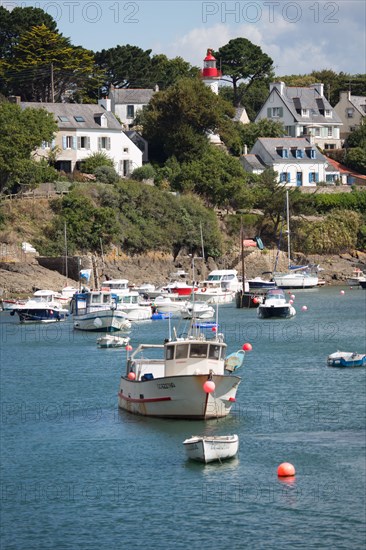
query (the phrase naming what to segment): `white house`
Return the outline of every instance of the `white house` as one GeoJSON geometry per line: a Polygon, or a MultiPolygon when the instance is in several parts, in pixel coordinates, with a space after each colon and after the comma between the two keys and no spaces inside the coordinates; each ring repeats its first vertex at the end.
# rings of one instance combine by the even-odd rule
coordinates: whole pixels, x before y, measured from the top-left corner
{"type": "Polygon", "coordinates": [[[278,173],[278,181],[287,186],[316,186],[317,183],[324,182],[333,183],[339,180],[339,172],[329,163],[327,158],[319,151],[312,141],[306,138],[288,138],[258,138],[255,143],[249,154],[243,155],[240,160],[245,170],[252,173],[260,174],[266,169],[271,169],[278,173]]]}
{"type": "Polygon", "coordinates": [[[127,129],[132,125],[138,112],[148,105],[154,94],[160,89],[156,85],[154,89],[143,89],[123,88],[119,89],[111,86],[108,96],[111,102],[111,110],[118,118],[127,129]]]}
{"type": "Polygon", "coordinates": [[[350,91],[341,91],[339,102],[335,105],[334,109],[344,125],[341,129],[341,138],[344,139],[352,132],[360,126],[365,123],[366,111],[366,96],[353,96],[350,91]]]}
{"type": "Polygon", "coordinates": [[[123,131],[121,125],[113,113],[105,109],[104,105],[98,104],[41,103],[33,102],[20,102],[21,108],[42,108],[54,114],[58,127],[58,131],[52,143],[43,143],[41,148],[35,153],[40,156],[47,157],[52,150],[56,147],[56,169],[70,173],[79,168],[80,162],[94,153],[103,152],[113,160],[115,169],[119,176],[126,177],[136,168],[142,166],[142,152],[128,137],[123,131]]]}
{"type": "Polygon", "coordinates": [[[257,115],[255,122],[265,118],[281,122],[284,126],[287,135],[291,137],[312,136],[318,146],[322,149],[341,148],[340,129],[343,123],[324,95],[324,85],[320,83],[313,84],[308,87],[287,87],[284,82],[275,82],[270,84],[270,93],[264,104],[257,115]]]}

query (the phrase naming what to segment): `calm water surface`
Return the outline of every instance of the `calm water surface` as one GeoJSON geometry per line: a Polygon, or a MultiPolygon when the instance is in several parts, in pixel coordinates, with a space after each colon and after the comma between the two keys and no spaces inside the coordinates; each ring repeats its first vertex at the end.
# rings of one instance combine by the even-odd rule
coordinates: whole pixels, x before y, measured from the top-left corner
{"type": "MultiPolygon", "coordinates": [[[[366,291],[345,288],[344,296],[337,287],[294,292],[297,314],[292,320],[257,320],[255,310],[237,310],[233,304],[222,306],[219,313],[220,331],[224,332],[230,353],[250,341],[254,351],[247,353],[235,406],[228,418],[206,422],[146,419],[117,410],[117,395],[120,373],[124,371],[125,349],[104,350],[96,348],[97,335],[73,331],[71,322],[45,326],[21,326],[7,313],[0,313],[1,371],[1,550],[22,549],[98,550],[111,549],[201,549],[204,544],[214,550],[251,549],[365,549],[365,434],[366,368],[343,370],[326,367],[326,356],[338,349],[366,353],[366,291]],[[182,440],[196,433],[217,434],[239,433],[240,445],[238,457],[222,464],[202,465],[186,461],[182,440]],[[285,460],[295,465],[296,477],[282,481],[277,478],[277,466],[285,460]]],[[[168,320],[143,322],[132,327],[131,343],[135,348],[139,341],[161,343],[168,333],[168,320]]]]}

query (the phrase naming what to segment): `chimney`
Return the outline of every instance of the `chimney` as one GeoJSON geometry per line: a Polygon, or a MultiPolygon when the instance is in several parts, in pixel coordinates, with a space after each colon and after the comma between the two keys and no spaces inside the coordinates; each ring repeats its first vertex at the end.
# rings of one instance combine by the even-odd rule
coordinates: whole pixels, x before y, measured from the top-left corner
{"type": "Polygon", "coordinates": [[[278,81],[280,82],[274,82],[270,83],[270,91],[271,93],[273,89],[277,89],[282,97],[283,94],[284,96],[285,84],[283,81],[278,81]]]}
{"type": "Polygon", "coordinates": [[[157,92],[159,91],[159,86],[157,83],[154,88],[154,91],[157,92]]]}
{"type": "Polygon", "coordinates": [[[111,110],[111,99],[107,98],[102,98],[98,100],[98,105],[99,105],[105,109],[105,110],[110,112],[111,110]]]}
{"type": "Polygon", "coordinates": [[[324,84],[322,83],[313,83],[315,84],[311,84],[310,87],[311,88],[317,91],[322,98],[324,95],[324,84]]]}
{"type": "Polygon", "coordinates": [[[243,155],[247,155],[248,153],[248,151],[247,144],[244,144],[243,149],[243,155]]]}

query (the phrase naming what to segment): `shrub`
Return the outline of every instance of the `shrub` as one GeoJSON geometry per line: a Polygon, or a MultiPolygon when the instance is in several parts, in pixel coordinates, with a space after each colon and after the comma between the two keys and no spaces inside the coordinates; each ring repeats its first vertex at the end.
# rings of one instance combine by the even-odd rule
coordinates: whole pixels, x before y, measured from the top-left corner
{"type": "Polygon", "coordinates": [[[108,166],[114,168],[114,163],[112,159],[108,155],[103,152],[94,153],[85,159],[80,163],[80,171],[92,174],[94,174],[96,168],[103,166],[108,166]]]}
{"type": "Polygon", "coordinates": [[[94,170],[94,174],[97,180],[98,181],[102,183],[112,184],[117,182],[119,179],[119,177],[115,169],[109,166],[99,166],[101,167],[98,167],[94,170]]]}
{"type": "Polygon", "coordinates": [[[154,179],[156,174],[155,175],[155,170],[151,164],[148,163],[138,168],[137,168],[132,172],[131,177],[133,180],[142,181],[148,179],[154,179]]]}

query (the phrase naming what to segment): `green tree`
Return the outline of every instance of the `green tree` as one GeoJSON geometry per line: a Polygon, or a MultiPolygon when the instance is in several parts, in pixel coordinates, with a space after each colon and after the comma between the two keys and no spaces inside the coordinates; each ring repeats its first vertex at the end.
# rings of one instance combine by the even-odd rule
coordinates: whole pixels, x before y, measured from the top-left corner
{"type": "Polygon", "coordinates": [[[44,163],[38,163],[33,156],[36,148],[40,147],[43,141],[51,142],[57,129],[57,125],[52,114],[48,113],[45,109],[33,109],[29,108],[22,110],[19,105],[3,102],[0,105],[0,192],[16,191],[21,183],[26,183],[31,187],[42,181],[46,181],[55,176],[55,171],[47,171],[44,163]]]}
{"type": "Polygon", "coordinates": [[[28,31],[23,33],[14,48],[12,57],[5,62],[5,72],[8,88],[14,95],[21,95],[25,101],[60,101],[67,90],[76,86],[82,86],[94,72],[94,57],[91,51],[71,45],[70,40],[58,33],[50,30],[45,24],[38,26],[34,26],[28,31]]]}
{"type": "Polygon", "coordinates": [[[242,144],[246,145],[249,151],[253,146],[257,139],[261,137],[281,137],[287,134],[286,133],[283,124],[280,122],[267,119],[263,119],[255,123],[242,124],[239,128],[240,130],[242,144]]]}
{"type": "Polygon", "coordinates": [[[151,59],[151,66],[149,74],[146,77],[145,87],[153,87],[157,84],[160,90],[164,90],[175,83],[178,80],[182,78],[195,78],[200,75],[200,71],[198,67],[193,67],[181,57],[176,57],[172,59],[168,59],[164,54],[154,55],[151,59]]]}
{"type": "Polygon", "coordinates": [[[119,45],[113,48],[96,52],[95,57],[96,63],[101,70],[105,73],[105,80],[104,85],[108,90],[112,85],[118,88],[126,88],[130,87],[141,88],[145,88],[146,75],[150,73],[151,67],[151,61],[150,56],[152,49],[144,50],[138,47],[128,44],[123,46],[119,45]]]}
{"type": "Polygon", "coordinates": [[[216,95],[198,79],[185,79],[180,80],[166,90],[155,94],[141,117],[143,128],[143,135],[149,142],[149,153],[152,160],[163,162],[173,155],[180,162],[191,157],[199,157],[209,144],[207,136],[209,132],[216,133],[222,117],[235,114],[232,107],[216,95]]]}
{"type": "Polygon", "coordinates": [[[233,98],[234,106],[239,106],[246,92],[256,81],[261,80],[269,76],[273,69],[273,61],[268,55],[262,52],[262,49],[245,38],[240,37],[230,41],[213,54],[218,61],[223,75],[222,80],[232,83],[233,89],[233,98]],[[238,89],[241,82],[245,84],[238,89]]]}
{"type": "Polygon", "coordinates": [[[347,148],[360,147],[366,150],[366,118],[364,118],[364,123],[353,131],[347,138],[346,142],[346,146],[347,148]]]}

